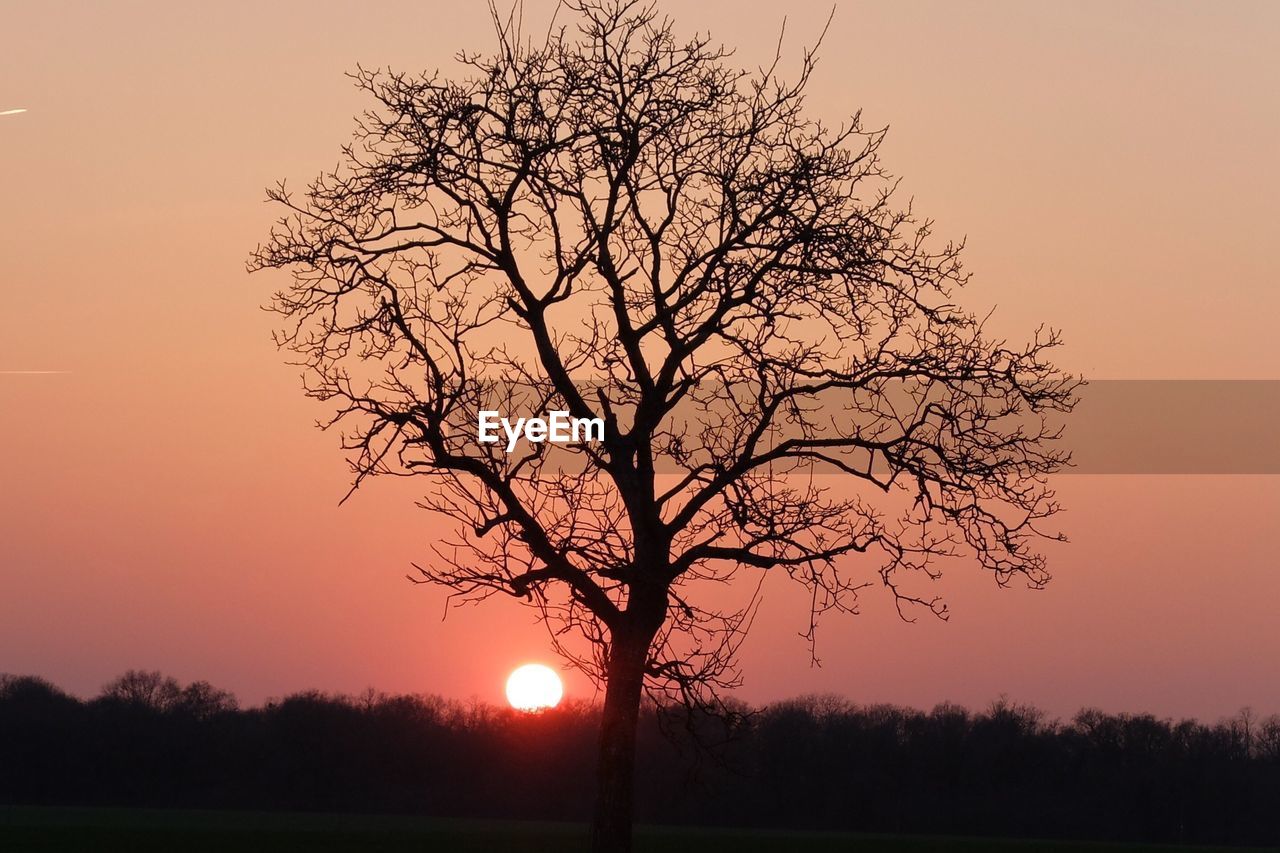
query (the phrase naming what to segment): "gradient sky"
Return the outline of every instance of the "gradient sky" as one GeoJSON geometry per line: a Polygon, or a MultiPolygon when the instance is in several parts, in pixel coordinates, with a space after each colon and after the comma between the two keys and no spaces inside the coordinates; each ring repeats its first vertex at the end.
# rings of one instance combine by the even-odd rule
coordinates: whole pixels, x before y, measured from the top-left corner
{"type": "MultiPolygon", "coordinates": [[[[271,318],[256,309],[280,280],[244,274],[244,259],[274,217],[261,191],[280,177],[299,183],[334,163],[362,101],[342,74],[356,65],[450,69],[453,51],[492,44],[483,3],[345,3],[5,2],[0,8],[0,110],[24,106],[28,114],[0,117],[0,371],[65,370],[66,374],[0,374],[0,672],[39,673],[82,695],[129,667],[159,668],[183,679],[206,678],[252,702],[298,689],[423,691],[500,701],[503,677],[520,662],[552,659],[532,614],[504,601],[443,616],[444,592],[410,585],[403,575],[434,534],[405,481],[377,482],[339,509],[348,476],[334,436],[311,428],[324,409],[302,398],[297,377],[270,345],[271,318]]],[[[861,106],[868,124],[892,126],[884,158],[943,238],[968,236],[969,307],[999,306],[995,327],[1016,336],[1045,320],[1066,330],[1063,365],[1096,378],[1280,378],[1278,257],[1280,116],[1280,3],[839,3],[809,104],[833,120],[861,106]]],[[[1001,693],[1068,715],[1081,706],[1216,718],[1245,706],[1280,713],[1280,584],[1273,531],[1280,512],[1280,477],[1066,476],[1058,484],[1072,545],[1052,549],[1055,580],[1046,591],[998,590],[978,569],[952,565],[945,582],[952,622],[899,623],[885,595],[867,595],[861,617],[827,620],[821,634],[822,669],[806,667],[804,596],[776,579],[744,655],[747,700],[831,691],[865,702],[985,704],[1001,693]]],[[[711,29],[749,66],[769,60],[784,13],[792,55],[822,28],[829,2],[744,6],[739,2],[663,3],[684,29],[711,29]]],[[[588,688],[570,677],[571,696],[588,688]]]]}

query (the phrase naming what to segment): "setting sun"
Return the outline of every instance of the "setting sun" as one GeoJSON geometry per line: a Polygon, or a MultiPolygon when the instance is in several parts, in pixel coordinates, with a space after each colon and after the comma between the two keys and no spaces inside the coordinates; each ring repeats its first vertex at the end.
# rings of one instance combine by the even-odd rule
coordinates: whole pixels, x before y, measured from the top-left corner
{"type": "Polygon", "coordinates": [[[524,711],[536,711],[554,707],[559,703],[564,692],[559,676],[549,667],[539,664],[528,664],[520,667],[511,673],[506,684],[506,697],[513,708],[524,711]]]}

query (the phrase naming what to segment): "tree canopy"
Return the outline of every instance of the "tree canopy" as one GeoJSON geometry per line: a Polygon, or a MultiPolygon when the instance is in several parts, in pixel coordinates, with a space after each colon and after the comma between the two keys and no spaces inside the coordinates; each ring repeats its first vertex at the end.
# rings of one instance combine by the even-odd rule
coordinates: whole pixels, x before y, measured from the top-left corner
{"type": "Polygon", "coordinates": [[[700,704],[737,679],[733,656],[759,599],[701,589],[728,583],[745,571],[784,573],[810,590],[813,615],[855,609],[858,590],[875,581],[890,589],[905,616],[915,607],[945,616],[945,604],[924,585],[940,575],[940,557],[963,556],[993,573],[997,582],[1043,585],[1050,575],[1035,542],[1057,505],[1045,478],[1066,462],[1052,416],[1070,409],[1077,383],[1048,360],[1060,337],[1042,328],[1024,345],[995,340],[955,296],[967,281],[958,244],[932,240],[930,223],[895,198],[895,181],[880,163],[885,132],[865,127],[859,115],[828,125],[804,109],[817,54],[807,50],[789,82],[780,64],[744,72],[706,34],[683,38],[652,6],[626,0],[579,0],[558,7],[575,20],[553,25],[543,40],[525,38],[519,18],[496,15],[497,51],[459,54],[457,76],[360,69],[352,76],[371,101],[337,167],[295,194],[281,184],[269,196],[288,210],[250,266],[291,269],[292,281],[273,301],[286,323],[279,340],[304,366],[308,393],[334,405],[359,483],[372,474],[419,475],[427,480],[422,506],[456,521],[456,533],[419,567],[420,579],[445,585],[462,600],[508,592],[540,609],[558,650],[633,706],[643,686],[700,704]],[[515,453],[475,440],[480,410],[528,413],[556,410],[606,423],[604,441],[574,445],[524,444],[515,453]]]}

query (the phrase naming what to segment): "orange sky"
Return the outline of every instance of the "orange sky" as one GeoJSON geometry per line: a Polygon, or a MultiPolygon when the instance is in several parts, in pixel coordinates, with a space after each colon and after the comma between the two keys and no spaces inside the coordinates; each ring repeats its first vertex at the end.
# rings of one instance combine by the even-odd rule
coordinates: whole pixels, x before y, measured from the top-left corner
{"type": "MultiPolygon", "coordinates": [[[[0,117],[0,370],[68,370],[68,374],[0,376],[0,671],[39,673],[84,694],[127,667],[159,668],[185,679],[208,678],[252,701],[302,688],[420,690],[499,701],[505,674],[519,662],[550,657],[531,615],[505,602],[440,618],[444,594],[403,580],[432,535],[405,482],[378,483],[339,510],[347,474],[334,437],[310,428],[323,410],[302,398],[296,376],[269,344],[270,317],[256,310],[275,282],[243,273],[244,258],[273,218],[261,189],[281,176],[300,182],[333,163],[362,101],[342,75],[356,64],[449,68],[454,49],[490,45],[483,4],[386,2],[373,14],[353,3],[93,4],[11,1],[0,7],[0,110],[25,106],[28,114],[0,117]]],[[[1018,336],[1043,319],[1066,329],[1065,366],[1099,378],[1280,378],[1275,224],[1280,221],[1279,5],[1272,3],[840,3],[810,100],[813,111],[834,119],[861,105],[868,123],[892,125],[884,157],[944,238],[969,236],[970,307],[999,303],[996,327],[1018,336]]],[[[822,636],[823,669],[805,667],[803,599],[781,583],[766,586],[766,608],[745,650],[748,700],[820,691],[927,706],[944,698],[979,705],[1002,693],[1068,714],[1081,705],[1217,717],[1245,705],[1280,712],[1280,584],[1271,529],[1280,510],[1280,477],[1070,476],[1059,482],[1071,546],[1054,549],[1055,580],[1046,591],[996,590],[978,570],[949,569],[950,623],[899,624],[884,596],[867,596],[861,618],[828,620],[822,636]]],[[[712,28],[748,65],[768,60],[785,10],[792,46],[815,35],[831,6],[825,1],[742,11],[739,3],[664,4],[686,28],[712,28]]]]}

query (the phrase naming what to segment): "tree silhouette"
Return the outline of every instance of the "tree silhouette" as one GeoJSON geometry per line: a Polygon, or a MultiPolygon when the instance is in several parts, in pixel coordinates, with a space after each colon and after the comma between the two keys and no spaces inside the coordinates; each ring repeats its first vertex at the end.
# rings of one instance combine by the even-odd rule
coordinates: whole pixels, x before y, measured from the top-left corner
{"type": "Polygon", "coordinates": [[[459,54],[467,77],[359,70],[352,77],[374,100],[337,167],[295,195],[281,183],[268,197],[288,210],[249,268],[288,268],[293,280],[272,302],[286,322],[277,342],[297,355],[308,394],[333,405],[358,486],[371,474],[413,475],[429,481],[421,505],[458,523],[416,579],[445,585],[463,601],[506,592],[539,609],[558,652],[605,685],[594,850],[629,850],[636,720],[643,692],[705,705],[738,679],[733,656],[755,613],[759,584],[731,584],[744,569],[784,573],[811,592],[810,640],[821,612],[854,610],[858,590],[876,580],[890,590],[903,614],[916,607],[945,617],[944,603],[910,581],[938,578],[940,556],[968,555],[1004,584],[1019,578],[1038,588],[1049,578],[1034,541],[1057,506],[1044,478],[1065,462],[1050,415],[1071,408],[1077,383],[1045,359],[1059,337],[1042,329],[1023,347],[988,339],[981,318],[952,304],[952,292],[966,282],[957,245],[930,247],[929,224],[891,201],[895,183],[879,164],[883,132],[864,130],[858,116],[834,128],[806,115],[803,100],[815,54],[806,50],[795,82],[783,82],[777,66],[740,72],[706,35],[681,40],[651,6],[618,0],[581,0],[560,7],[576,20],[537,41],[524,37],[519,19],[494,16],[499,44],[494,55],[459,54]],[[476,439],[480,410],[526,415],[558,410],[606,423],[602,442],[574,444],[522,443],[515,452],[476,439]]]}

